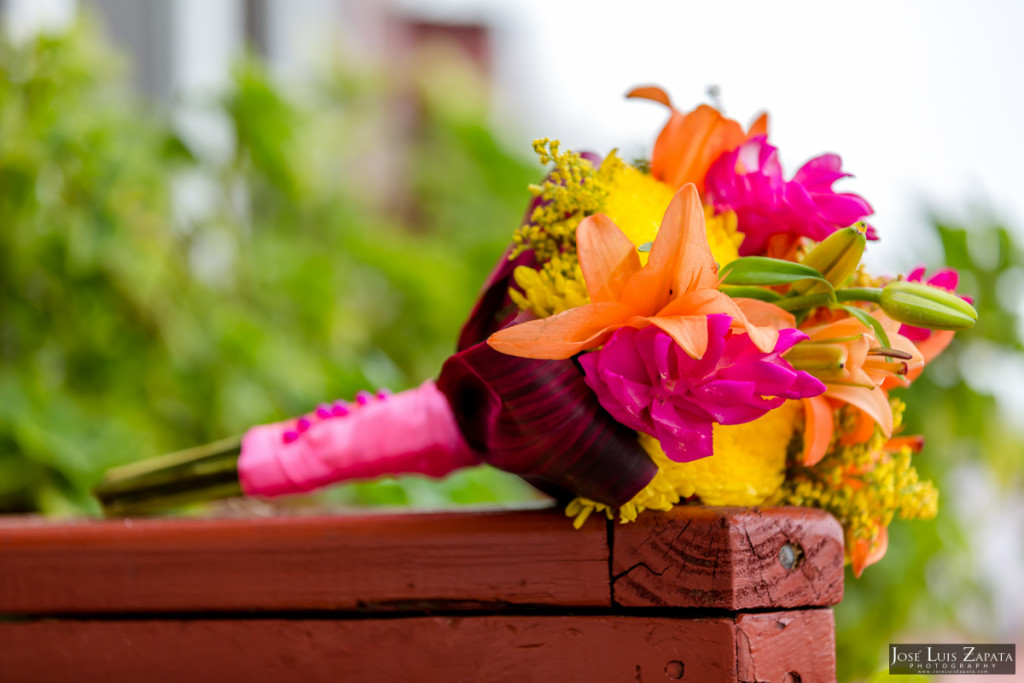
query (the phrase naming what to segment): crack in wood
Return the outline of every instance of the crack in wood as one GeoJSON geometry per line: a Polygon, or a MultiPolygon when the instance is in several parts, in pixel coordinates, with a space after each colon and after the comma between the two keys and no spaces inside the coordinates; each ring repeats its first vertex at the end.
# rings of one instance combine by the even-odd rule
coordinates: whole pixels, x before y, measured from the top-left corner
{"type": "Polygon", "coordinates": [[[737,671],[738,683],[758,683],[756,672],[756,666],[750,638],[743,628],[736,625],[737,671]],[[743,677],[747,667],[749,667],[750,678],[743,677]],[[746,657],[743,656],[743,650],[746,650],[746,657]]]}
{"type": "Polygon", "coordinates": [[[628,526],[608,525],[609,565],[606,572],[612,606],[685,606],[728,609],[749,609],[764,605],[791,607],[835,605],[837,589],[841,584],[841,542],[836,522],[816,511],[790,509],[754,510],[738,508],[682,508],[666,513],[653,513],[628,526]],[[779,546],[786,543],[799,546],[805,559],[789,571],[779,560],[779,546]]]}
{"type": "Polygon", "coordinates": [[[668,569],[667,567],[660,571],[656,571],[644,562],[640,561],[631,566],[618,574],[612,577],[612,583],[616,582],[636,569],[642,567],[648,571],[651,574],[659,577],[664,575],[668,569]]]}
{"type": "Polygon", "coordinates": [[[755,565],[759,579],[759,584],[754,590],[755,594],[759,593],[759,589],[763,589],[764,593],[769,597],[770,604],[777,604],[771,591],[770,582],[765,579],[763,564],[761,560],[763,560],[751,538],[747,529],[744,529],[744,535],[751,553],[758,561],[751,563],[755,565]]]}

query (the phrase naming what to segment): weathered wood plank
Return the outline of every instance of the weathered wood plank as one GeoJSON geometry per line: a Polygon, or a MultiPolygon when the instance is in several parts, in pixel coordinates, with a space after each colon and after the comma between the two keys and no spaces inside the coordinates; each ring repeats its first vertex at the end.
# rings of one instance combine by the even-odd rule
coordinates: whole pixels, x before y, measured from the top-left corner
{"type": "Polygon", "coordinates": [[[226,519],[157,519],[72,523],[0,518],[0,614],[80,614],[163,612],[401,609],[421,603],[506,603],[575,606],[608,606],[610,602],[606,525],[597,519],[576,533],[562,514],[549,510],[511,512],[226,519]]]}
{"type": "Polygon", "coordinates": [[[557,606],[717,608],[731,610],[829,606],[841,600],[843,571],[842,536],[837,522],[820,511],[791,508],[771,509],[679,507],[669,513],[646,513],[634,524],[612,526],[612,549],[604,520],[593,518],[577,532],[559,510],[471,513],[209,519],[155,519],[68,523],[25,518],[0,518],[0,614],[97,614],[244,611],[471,609],[479,604],[507,603],[557,606]],[[792,552],[792,569],[785,565],[783,546],[792,552]]]}
{"type": "Polygon", "coordinates": [[[426,617],[401,619],[311,620],[58,621],[0,625],[0,668],[6,679],[23,683],[50,681],[145,681],[149,682],[302,681],[309,683],[378,683],[384,681],[433,681],[479,683],[655,681],[679,679],[711,683],[736,682],[736,627],[730,619],[685,620],[615,617],[426,617]]]}
{"type": "Polygon", "coordinates": [[[195,683],[241,680],[347,683],[412,680],[508,683],[561,681],[586,683],[679,680],[707,683],[825,683],[836,680],[831,609],[738,615],[734,618],[675,618],[606,616],[558,616],[416,617],[396,619],[283,620],[265,619],[101,621],[77,620],[0,623],[0,672],[11,681],[188,681],[195,683]]]}
{"type": "Polygon", "coordinates": [[[752,682],[809,683],[819,681],[835,681],[835,660],[834,613],[829,609],[814,609],[738,615],[736,619],[738,676],[739,681],[752,682]]]}
{"type": "Polygon", "coordinates": [[[616,526],[612,561],[613,599],[618,606],[662,606],[730,609],[783,608],[836,605],[842,598],[844,557],[842,531],[837,521],[825,512],[807,508],[739,508],[679,507],[667,513],[643,513],[635,523],[616,526]]]}

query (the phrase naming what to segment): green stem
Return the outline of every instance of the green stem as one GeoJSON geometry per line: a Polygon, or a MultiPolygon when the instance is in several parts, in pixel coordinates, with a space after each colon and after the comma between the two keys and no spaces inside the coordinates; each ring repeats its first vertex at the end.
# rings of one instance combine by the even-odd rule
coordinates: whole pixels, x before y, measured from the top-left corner
{"type": "Polygon", "coordinates": [[[880,303],[882,288],[870,288],[864,287],[862,288],[848,288],[836,290],[837,302],[844,303],[850,301],[862,301],[874,303],[880,303]]]}
{"type": "Polygon", "coordinates": [[[774,302],[779,307],[791,312],[805,309],[809,309],[830,304],[835,300],[830,292],[823,292],[787,298],[784,298],[774,302]]]}
{"type": "Polygon", "coordinates": [[[772,302],[785,310],[793,312],[828,305],[835,302],[842,303],[850,301],[863,301],[879,303],[881,295],[881,288],[847,288],[835,290],[835,298],[828,292],[811,293],[799,296],[783,298],[772,302]]]}
{"type": "Polygon", "coordinates": [[[754,286],[732,286],[724,285],[718,288],[722,292],[733,298],[749,298],[773,303],[778,301],[783,297],[779,293],[762,287],[754,286]]]}
{"type": "Polygon", "coordinates": [[[124,466],[110,470],[93,492],[100,502],[108,516],[122,516],[152,511],[158,509],[237,496],[242,493],[238,478],[237,463],[240,451],[240,438],[236,437],[124,466]]]}

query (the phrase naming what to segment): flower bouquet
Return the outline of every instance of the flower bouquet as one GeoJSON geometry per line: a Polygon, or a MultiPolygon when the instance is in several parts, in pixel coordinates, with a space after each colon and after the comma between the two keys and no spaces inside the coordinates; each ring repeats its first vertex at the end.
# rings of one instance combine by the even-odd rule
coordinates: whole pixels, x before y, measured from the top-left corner
{"type": "Polygon", "coordinates": [[[971,328],[977,316],[969,300],[956,295],[957,273],[941,270],[926,280],[923,268],[901,278],[875,278],[860,265],[867,241],[877,239],[864,198],[831,187],[847,175],[833,153],[815,157],[786,181],[763,115],[747,130],[708,105],[680,113],[661,89],[643,86],[628,95],[661,103],[671,114],[648,159],[628,163],[613,151],[604,157],[563,150],[555,140],[534,142],[541,162],[553,166],[543,182],[530,188],[533,200],[508,249],[495,267],[438,378],[399,394],[360,392],[353,401],[335,401],[299,418],[252,428],[244,436],[112,470],[96,491],[107,512],[123,515],[225,495],[272,496],[305,492],[332,483],[406,473],[440,476],[481,462],[515,473],[560,500],[577,527],[596,512],[628,523],[644,512],[690,502],[712,505],[803,505],[823,508],[838,517],[845,530],[848,558],[857,574],[885,553],[891,519],[935,516],[938,491],[919,478],[910,461],[923,439],[899,433],[905,404],[890,391],[908,385],[949,343],[955,330],[971,328]]]}

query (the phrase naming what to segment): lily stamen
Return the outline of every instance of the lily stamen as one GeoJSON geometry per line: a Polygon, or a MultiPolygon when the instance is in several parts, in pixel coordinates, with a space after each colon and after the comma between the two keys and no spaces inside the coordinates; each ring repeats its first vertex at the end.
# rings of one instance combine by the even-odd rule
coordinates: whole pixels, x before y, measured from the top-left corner
{"type": "Polygon", "coordinates": [[[868,354],[874,356],[880,356],[890,358],[894,358],[905,361],[913,360],[913,355],[907,352],[901,351],[897,349],[881,347],[877,347],[869,350],[868,354]]]}

